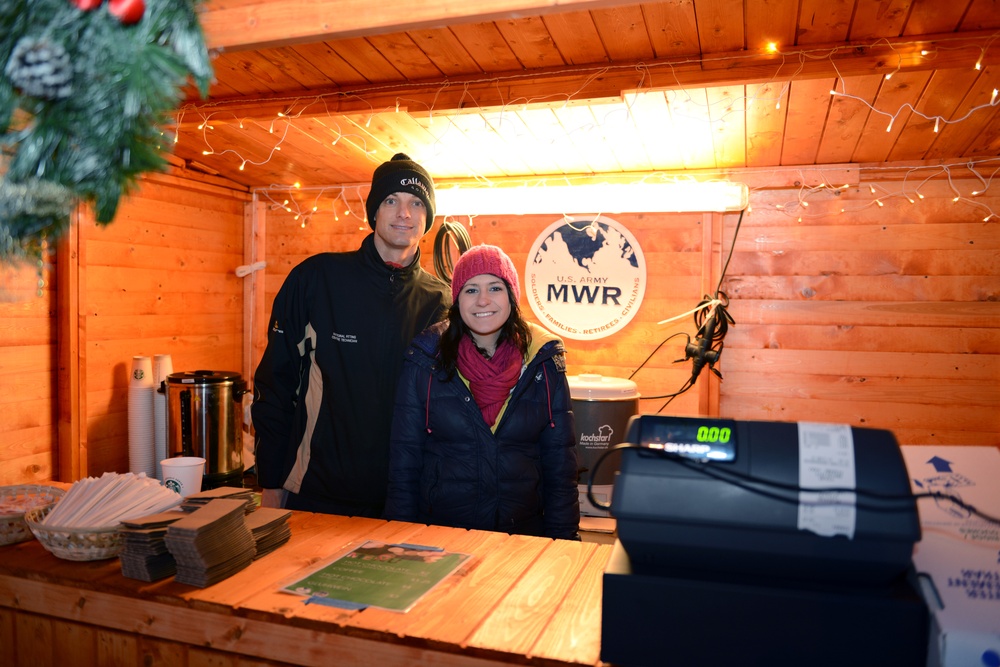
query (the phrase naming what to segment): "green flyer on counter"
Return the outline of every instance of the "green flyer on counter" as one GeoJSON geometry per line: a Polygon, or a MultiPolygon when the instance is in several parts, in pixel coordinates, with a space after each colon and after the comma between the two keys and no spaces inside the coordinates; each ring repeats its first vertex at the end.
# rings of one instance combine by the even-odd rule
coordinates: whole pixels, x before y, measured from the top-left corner
{"type": "Polygon", "coordinates": [[[314,602],[352,608],[376,607],[401,612],[407,611],[424,595],[445,578],[457,570],[472,555],[445,551],[437,547],[399,543],[388,543],[369,540],[304,577],[282,587],[282,591],[310,598],[314,602]]]}

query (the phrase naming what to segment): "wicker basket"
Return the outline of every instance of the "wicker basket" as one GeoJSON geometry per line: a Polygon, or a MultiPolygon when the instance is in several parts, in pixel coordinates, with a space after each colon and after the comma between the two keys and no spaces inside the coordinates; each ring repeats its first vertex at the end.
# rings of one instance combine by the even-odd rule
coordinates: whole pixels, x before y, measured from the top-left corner
{"type": "Polygon", "coordinates": [[[8,545],[26,541],[32,538],[32,534],[24,519],[24,515],[28,510],[50,505],[66,494],[62,489],[56,487],[41,485],[16,485],[0,487],[0,507],[15,506],[19,509],[0,514],[0,546],[8,545]]]}
{"type": "Polygon", "coordinates": [[[76,561],[89,561],[113,558],[121,552],[123,547],[123,536],[119,525],[94,529],[50,526],[41,522],[51,510],[53,505],[32,509],[25,514],[25,520],[35,536],[49,552],[60,558],[76,561]]]}

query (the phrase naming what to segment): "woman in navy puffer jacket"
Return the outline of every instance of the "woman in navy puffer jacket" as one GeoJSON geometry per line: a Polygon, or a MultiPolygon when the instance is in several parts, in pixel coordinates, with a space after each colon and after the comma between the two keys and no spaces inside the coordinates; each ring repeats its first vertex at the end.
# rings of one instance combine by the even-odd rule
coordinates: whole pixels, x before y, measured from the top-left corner
{"type": "Polygon", "coordinates": [[[565,354],[561,339],[522,319],[518,309],[519,282],[511,260],[498,247],[481,245],[473,247],[461,256],[452,273],[453,305],[446,320],[418,334],[407,351],[397,393],[391,434],[389,482],[386,515],[388,519],[578,540],[579,512],[574,422],[565,367],[565,354]]]}

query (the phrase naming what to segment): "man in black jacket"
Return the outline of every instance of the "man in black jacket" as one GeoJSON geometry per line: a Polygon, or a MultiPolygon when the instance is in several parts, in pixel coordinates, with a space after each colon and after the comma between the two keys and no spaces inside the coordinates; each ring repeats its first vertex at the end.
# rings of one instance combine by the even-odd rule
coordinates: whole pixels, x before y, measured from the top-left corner
{"type": "Polygon", "coordinates": [[[268,330],[268,343],[254,377],[253,423],[256,431],[255,451],[258,482],[264,490],[264,505],[317,512],[376,517],[382,514],[386,496],[389,433],[396,384],[399,377],[404,350],[415,335],[441,318],[451,304],[450,286],[420,268],[419,240],[432,227],[435,203],[433,182],[427,171],[401,152],[375,170],[365,209],[373,231],[354,252],[316,254],[292,269],[276,297],[268,330]]]}

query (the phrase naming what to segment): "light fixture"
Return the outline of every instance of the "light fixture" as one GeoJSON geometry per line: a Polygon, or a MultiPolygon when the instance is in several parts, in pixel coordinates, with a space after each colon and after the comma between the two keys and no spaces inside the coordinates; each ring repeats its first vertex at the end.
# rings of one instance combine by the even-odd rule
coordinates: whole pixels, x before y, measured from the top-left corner
{"type": "Polygon", "coordinates": [[[465,216],[486,214],[503,215],[542,214],[583,214],[639,212],[718,212],[739,211],[747,208],[749,201],[748,186],[743,183],[723,181],[602,183],[569,185],[535,185],[480,187],[437,187],[435,209],[437,215],[465,216]]]}

